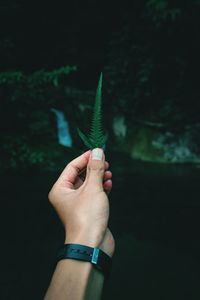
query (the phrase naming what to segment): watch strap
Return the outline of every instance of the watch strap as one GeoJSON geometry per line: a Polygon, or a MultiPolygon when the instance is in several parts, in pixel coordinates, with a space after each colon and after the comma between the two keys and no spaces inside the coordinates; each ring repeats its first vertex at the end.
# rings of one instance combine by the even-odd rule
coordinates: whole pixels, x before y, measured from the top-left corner
{"type": "Polygon", "coordinates": [[[64,244],[59,250],[57,257],[57,261],[63,259],[73,259],[90,262],[91,263],[99,270],[104,273],[105,277],[108,277],[111,268],[112,262],[111,257],[104,252],[100,249],[98,248],[94,248],[87,246],[79,244],[64,244]]]}

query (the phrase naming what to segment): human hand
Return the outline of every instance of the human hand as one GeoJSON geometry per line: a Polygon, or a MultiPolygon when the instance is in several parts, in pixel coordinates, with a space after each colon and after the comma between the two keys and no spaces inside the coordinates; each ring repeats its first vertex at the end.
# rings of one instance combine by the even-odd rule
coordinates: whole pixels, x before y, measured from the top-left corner
{"type": "Polygon", "coordinates": [[[49,198],[64,226],[66,235],[65,243],[75,243],[84,244],[93,247],[98,247],[111,256],[113,255],[115,246],[114,239],[109,229],[107,228],[109,216],[109,201],[107,197],[111,190],[112,186],[112,174],[108,169],[109,167],[109,163],[105,161],[105,156],[102,149],[97,148],[103,155],[101,160],[96,159],[92,160],[91,153],[91,149],[70,162],[66,167],[52,188],[49,194],[49,198]],[[83,174],[86,173],[86,178],[83,174]]]}

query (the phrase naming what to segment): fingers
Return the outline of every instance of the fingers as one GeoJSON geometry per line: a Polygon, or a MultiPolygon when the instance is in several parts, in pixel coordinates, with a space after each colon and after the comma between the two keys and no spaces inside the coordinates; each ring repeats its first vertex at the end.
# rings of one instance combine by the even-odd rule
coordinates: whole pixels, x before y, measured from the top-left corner
{"type": "Polygon", "coordinates": [[[65,168],[61,174],[58,180],[59,181],[64,184],[65,187],[72,188],[75,182],[77,177],[81,172],[84,169],[86,169],[88,162],[90,156],[91,150],[88,150],[88,151],[84,153],[70,162],[65,168]]]}
{"type": "Polygon", "coordinates": [[[76,190],[77,189],[83,184],[83,180],[79,177],[77,177],[77,178],[72,188],[72,189],[76,190]]]}
{"type": "Polygon", "coordinates": [[[112,188],[112,172],[110,171],[106,171],[104,175],[103,184],[104,190],[107,194],[108,196],[112,188]]]}
{"type": "MultiPolygon", "coordinates": [[[[71,189],[76,189],[80,187],[83,183],[85,179],[88,161],[89,161],[91,150],[88,150],[88,151],[84,153],[70,162],[63,171],[58,179],[58,180],[63,186],[68,188],[71,189]]],[[[109,164],[107,161],[104,161],[104,168],[105,170],[103,178],[104,183],[112,177],[112,174],[109,170],[108,172],[109,164]]],[[[106,188],[108,187],[109,189],[109,184],[106,183],[106,188]]]]}
{"type": "Polygon", "coordinates": [[[104,190],[107,194],[108,196],[110,192],[111,192],[112,186],[112,181],[113,180],[110,179],[106,180],[103,184],[104,190]]]}
{"type": "Polygon", "coordinates": [[[112,172],[110,171],[106,171],[104,174],[104,180],[103,184],[104,190],[107,194],[108,196],[110,192],[111,192],[112,186],[112,172]]]}
{"type": "MultiPolygon", "coordinates": [[[[85,179],[85,174],[82,174],[78,176],[74,184],[74,188],[73,186],[74,189],[78,189],[83,183],[85,179]]],[[[112,178],[112,172],[108,170],[109,171],[105,171],[103,181],[104,183],[112,178]]],[[[107,168],[109,165],[108,163],[107,168]]],[[[107,188],[107,183],[106,186],[107,188]]]]}
{"type": "Polygon", "coordinates": [[[112,172],[108,170],[109,171],[105,171],[103,180],[105,181],[112,178],[112,172]]]}
{"type": "Polygon", "coordinates": [[[109,164],[106,160],[105,162],[105,170],[108,170],[109,166],[109,164]]]}

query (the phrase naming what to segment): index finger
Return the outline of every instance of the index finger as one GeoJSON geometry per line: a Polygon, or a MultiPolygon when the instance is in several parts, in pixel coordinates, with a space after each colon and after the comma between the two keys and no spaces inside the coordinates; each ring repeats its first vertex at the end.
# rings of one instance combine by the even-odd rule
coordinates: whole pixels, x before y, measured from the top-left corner
{"type": "Polygon", "coordinates": [[[78,175],[86,168],[90,155],[91,150],[89,150],[84,153],[71,161],[65,168],[61,174],[58,180],[65,184],[66,187],[72,188],[78,175]]]}

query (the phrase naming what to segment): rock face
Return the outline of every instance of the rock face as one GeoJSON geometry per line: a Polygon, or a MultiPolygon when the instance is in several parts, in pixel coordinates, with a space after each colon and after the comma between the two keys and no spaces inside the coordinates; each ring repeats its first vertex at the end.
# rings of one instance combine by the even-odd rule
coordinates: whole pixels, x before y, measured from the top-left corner
{"type": "Polygon", "coordinates": [[[114,148],[120,151],[126,152],[134,159],[152,162],[165,163],[200,163],[200,123],[192,126],[185,126],[185,130],[183,132],[179,133],[172,132],[162,129],[145,126],[135,126],[135,124],[130,129],[130,125],[126,125],[126,122],[123,116],[117,116],[113,121],[113,130],[115,142],[114,148]]]}
{"type": "Polygon", "coordinates": [[[113,130],[116,137],[121,138],[122,138],[122,139],[126,137],[127,129],[127,125],[125,123],[125,117],[123,115],[119,115],[115,117],[113,121],[113,130]]]}
{"type": "Polygon", "coordinates": [[[193,128],[186,128],[186,130],[181,134],[177,135],[171,132],[166,132],[163,134],[158,135],[152,142],[152,146],[156,147],[155,148],[163,150],[164,159],[168,162],[173,162],[177,163],[181,162],[200,162],[200,147],[199,143],[200,133],[200,127],[196,126],[193,128]]]}

